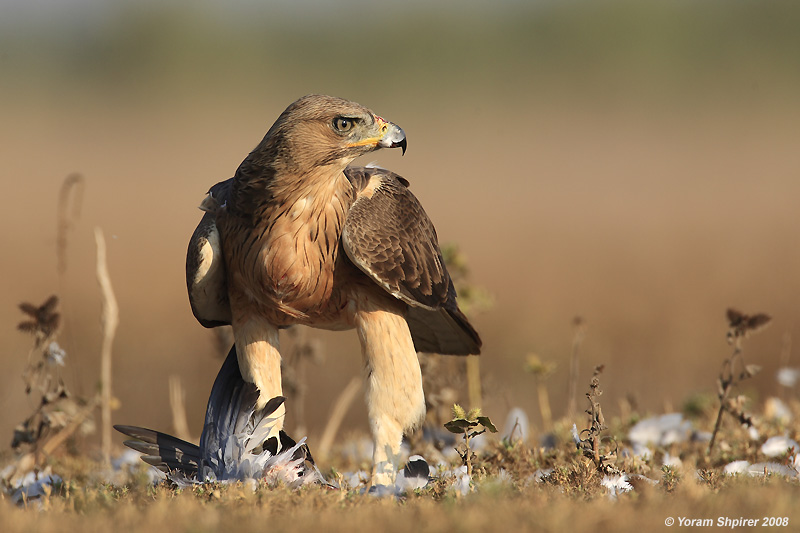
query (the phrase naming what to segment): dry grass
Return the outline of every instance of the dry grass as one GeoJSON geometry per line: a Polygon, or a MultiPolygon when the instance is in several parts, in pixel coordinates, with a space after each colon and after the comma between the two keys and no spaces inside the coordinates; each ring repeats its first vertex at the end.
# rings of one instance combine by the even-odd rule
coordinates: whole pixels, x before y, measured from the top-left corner
{"type": "MultiPolygon", "coordinates": [[[[510,529],[532,531],[635,531],[659,529],[667,518],[741,518],[788,517],[790,526],[800,521],[800,511],[795,504],[800,494],[799,481],[775,476],[723,476],[719,470],[730,459],[758,460],[757,446],[748,443],[741,428],[723,425],[719,446],[727,451],[713,457],[709,466],[698,471],[696,464],[703,461],[704,446],[687,442],[673,446],[668,451],[681,457],[684,468],[660,467],[661,449],[648,461],[618,457],[614,463],[617,469],[658,481],[654,484],[632,477],[633,490],[612,499],[601,483],[603,476],[591,459],[583,458],[565,431],[557,434],[561,444],[547,450],[524,443],[511,444],[497,441],[478,454],[472,492],[463,496],[449,488],[446,477],[435,477],[428,487],[398,498],[379,498],[354,490],[347,491],[315,486],[296,491],[217,484],[182,490],[149,483],[141,468],[134,469],[124,484],[116,486],[97,481],[103,465],[83,458],[51,457],[50,466],[66,480],[49,495],[18,508],[5,497],[0,502],[0,518],[6,531],[125,530],[215,531],[236,524],[237,531],[306,531],[324,526],[326,531],[349,531],[368,528],[383,531],[478,531],[510,529]],[[553,470],[539,481],[532,480],[533,473],[548,468],[553,470]]],[[[624,436],[634,420],[615,420],[609,424],[608,435],[624,436]]],[[[710,408],[694,425],[709,428],[713,425],[714,410],[710,408]]],[[[770,431],[798,435],[797,423],[789,427],[770,427],[770,431]]],[[[800,415],[800,403],[791,405],[795,415],[800,415]]]]}
{"type": "Polygon", "coordinates": [[[519,493],[512,496],[496,494],[456,501],[439,503],[423,497],[414,497],[401,504],[363,496],[348,498],[321,490],[310,490],[301,494],[277,493],[246,495],[235,488],[218,491],[219,496],[191,493],[173,494],[158,490],[153,494],[118,495],[101,490],[90,492],[82,499],[77,511],[72,509],[73,503],[55,502],[44,513],[14,509],[6,503],[0,503],[0,515],[6,531],[136,531],[207,531],[228,530],[235,525],[236,531],[311,531],[324,527],[324,531],[339,532],[373,529],[380,531],[487,531],[508,530],[535,531],[637,531],[662,529],[666,517],[690,517],[694,518],[743,517],[762,518],[765,505],[769,501],[770,516],[788,517],[791,525],[800,519],[795,503],[800,495],[796,487],[788,489],[773,482],[736,482],[727,487],[723,494],[710,494],[705,499],[689,491],[674,495],[656,493],[640,498],[628,498],[612,505],[600,499],[585,501],[558,496],[543,491],[519,493]],[[754,498],[753,489],[758,489],[758,496],[754,498]]]}

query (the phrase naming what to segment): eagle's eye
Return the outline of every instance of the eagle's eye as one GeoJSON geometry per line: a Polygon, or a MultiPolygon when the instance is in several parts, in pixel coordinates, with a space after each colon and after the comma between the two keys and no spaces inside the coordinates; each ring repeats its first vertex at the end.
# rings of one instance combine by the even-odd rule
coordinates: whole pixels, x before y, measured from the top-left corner
{"type": "Polygon", "coordinates": [[[354,124],[354,120],[349,118],[342,117],[338,117],[334,119],[333,124],[336,130],[341,133],[345,133],[349,131],[353,128],[354,124]]]}

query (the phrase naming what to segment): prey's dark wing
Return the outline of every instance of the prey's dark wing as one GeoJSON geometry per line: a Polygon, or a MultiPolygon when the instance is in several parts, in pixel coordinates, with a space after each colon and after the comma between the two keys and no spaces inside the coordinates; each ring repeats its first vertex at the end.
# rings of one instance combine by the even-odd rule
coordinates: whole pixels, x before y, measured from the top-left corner
{"type": "MultiPolygon", "coordinates": [[[[241,375],[235,345],[230,351],[216,378],[208,401],[204,425],[200,441],[200,454],[207,463],[231,436],[253,435],[261,423],[272,416],[286,399],[281,396],[270,399],[262,410],[255,410],[255,406],[260,394],[255,385],[244,381],[241,375]]],[[[282,429],[277,437],[273,436],[266,440],[262,446],[274,455],[280,451],[293,447],[296,443],[282,429]]],[[[296,458],[302,457],[313,464],[313,458],[305,444],[296,451],[296,458]]]]}
{"type": "Polygon", "coordinates": [[[355,199],[347,214],[342,237],[343,248],[351,261],[385,290],[409,305],[408,320],[416,350],[450,354],[479,354],[481,342],[477,333],[457,306],[455,290],[442,258],[435,229],[420,203],[408,188],[408,182],[397,174],[378,168],[349,167],[345,172],[355,190],[355,199]]]}
{"type": "Polygon", "coordinates": [[[231,435],[252,434],[256,426],[265,418],[272,414],[285,401],[284,397],[271,398],[262,410],[256,411],[254,407],[259,397],[258,388],[252,383],[245,382],[240,373],[235,345],[230,351],[216,378],[208,401],[204,425],[200,441],[200,448],[203,455],[215,453],[231,435]]]}

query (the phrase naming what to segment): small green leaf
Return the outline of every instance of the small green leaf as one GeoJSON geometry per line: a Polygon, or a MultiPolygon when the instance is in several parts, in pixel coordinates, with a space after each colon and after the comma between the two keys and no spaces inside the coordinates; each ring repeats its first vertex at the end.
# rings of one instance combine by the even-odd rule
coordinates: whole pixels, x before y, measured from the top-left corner
{"type": "Polygon", "coordinates": [[[449,431],[453,433],[461,434],[466,430],[477,425],[477,422],[471,422],[462,418],[457,418],[444,424],[444,427],[449,431]]]}
{"type": "Polygon", "coordinates": [[[481,424],[492,433],[497,433],[498,430],[487,416],[480,416],[477,418],[477,422],[481,424]]]}

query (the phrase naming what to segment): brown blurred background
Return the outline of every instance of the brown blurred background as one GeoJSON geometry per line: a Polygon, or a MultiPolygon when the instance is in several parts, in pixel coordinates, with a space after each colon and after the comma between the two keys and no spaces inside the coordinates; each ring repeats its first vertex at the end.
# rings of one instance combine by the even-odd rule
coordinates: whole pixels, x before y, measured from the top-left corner
{"type": "MultiPolygon", "coordinates": [[[[12,1],[0,7],[0,166],[4,195],[0,218],[0,450],[8,447],[13,427],[29,410],[21,378],[31,339],[16,330],[21,300],[40,304],[52,293],[61,295],[65,323],[59,341],[68,353],[65,375],[72,390],[87,397],[96,389],[99,375],[100,295],[95,276],[94,226],[106,232],[110,273],[120,308],[120,324],[114,346],[114,395],[121,401],[113,421],[170,430],[167,378],[178,374],[186,388],[190,429],[199,436],[207,395],[221,362],[212,333],[195,323],[186,300],[183,264],[186,245],[200,214],[196,208],[210,185],[229,176],[286,105],[307,92],[329,93],[358,101],[406,129],[409,152],[379,152],[370,158],[406,177],[436,225],[442,243],[458,242],[471,267],[471,280],[493,295],[493,308],[473,318],[484,339],[485,411],[500,421],[511,406],[520,405],[539,423],[532,377],[522,370],[529,352],[558,365],[548,382],[554,417],[565,412],[573,316],[585,318],[578,406],[594,365],[604,363],[605,416],[618,413],[617,401],[628,396],[646,413],[679,407],[694,393],[713,393],[718,369],[727,354],[725,308],[773,314],[772,326],[746,343],[745,357],[766,367],[748,386],[756,399],[776,392],[775,374],[786,338],[800,339],[800,145],[800,6],[795,2],[599,2],[579,1],[437,2],[412,1],[383,6],[373,2],[183,2],[75,0],[12,1]],[[69,236],[67,273],[61,282],[56,269],[56,205],[61,180],[73,171],[84,175],[86,187],[79,219],[69,236]]],[[[308,431],[312,448],[334,399],[361,365],[355,333],[315,333],[324,344],[325,363],[309,367],[308,431]]],[[[359,400],[346,419],[350,428],[366,428],[365,408],[359,400]]]]}

